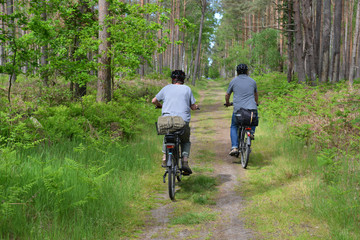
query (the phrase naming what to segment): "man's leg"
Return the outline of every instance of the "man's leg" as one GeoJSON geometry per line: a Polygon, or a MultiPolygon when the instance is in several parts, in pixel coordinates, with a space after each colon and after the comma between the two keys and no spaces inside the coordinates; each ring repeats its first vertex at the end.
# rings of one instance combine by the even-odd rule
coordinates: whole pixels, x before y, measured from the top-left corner
{"type": "Polygon", "coordinates": [[[238,129],[239,127],[234,113],[233,113],[231,122],[230,133],[232,148],[232,149],[229,154],[233,156],[234,155],[238,153],[238,144],[239,146],[238,139],[238,129]]]}
{"type": "Polygon", "coordinates": [[[163,151],[162,163],[162,167],[166,167],[166,146],[164,141],[163,139],[162,153],[163,151]]]}
{"type": "Polygon", "coordinates": [[[190,139],[190,128],[188,122],[184,128],[185,128],[184,134],[180,136],[181,142],[181,148],[183,159],[183,163],[182,167],[185,173],[190,174],[192,173],[192,171],[189,166],[188,164],[188,160],[190,153],[191,144],[190,139]]]}

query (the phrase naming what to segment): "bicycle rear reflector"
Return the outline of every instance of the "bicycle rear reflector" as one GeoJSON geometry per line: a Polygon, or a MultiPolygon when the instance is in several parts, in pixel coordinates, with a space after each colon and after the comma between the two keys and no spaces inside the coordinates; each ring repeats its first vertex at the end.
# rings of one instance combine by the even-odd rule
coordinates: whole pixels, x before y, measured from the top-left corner
{"type": "Polygon", "coordinates": [[[167,148],[170,149],[174,148],[176,146],[174,145],[166,145],[167,148]]]}

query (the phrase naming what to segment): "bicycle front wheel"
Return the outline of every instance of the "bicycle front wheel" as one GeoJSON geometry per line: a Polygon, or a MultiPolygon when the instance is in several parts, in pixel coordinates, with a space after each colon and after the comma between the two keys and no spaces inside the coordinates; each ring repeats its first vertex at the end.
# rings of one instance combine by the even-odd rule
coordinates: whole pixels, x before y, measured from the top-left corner
{"type": "Polygon", "coordinates": [[[244,139],[243,140],[243,147],[241,153],[241,163],[243,168],[245,169],[247,167],[249,159],[250,151],[250,146],[247,142],[249,137],[245,135],[244,139]]]}
{"type": "Polygon", "coordinates": [[[169,196],[171,200],[174,200],[175,198],[175,185],[176,169],[174,165],[174,160],[172,155],[171,163],[172,161],[172,165],[168,167],[168,186],[169,196]]]}

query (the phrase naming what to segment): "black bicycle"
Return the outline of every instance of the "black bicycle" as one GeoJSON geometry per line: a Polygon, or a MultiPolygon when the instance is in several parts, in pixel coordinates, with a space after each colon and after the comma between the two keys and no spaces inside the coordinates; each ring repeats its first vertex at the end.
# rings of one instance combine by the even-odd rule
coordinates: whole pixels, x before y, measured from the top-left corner
{"type": "Polygon", "coordinates": [[[181,145],[180,135],[183,135],[184,129],[178,131],[168,134],[164,135],[164,143],[166,151],[166,167],[165,172],[163,176],[163,182],[166,183],[166,175],[168,178],[168,186],[169,196],[171,200],[175,200],[175,185],[176,179],[179,183],[184,173],[182,169],[182,160],[183,158],[180,147],[181,145]]]}
{"type": "Polygon", "coordinates": [[[248,164],[251,151],[251,128],[247,126],[241,126],[240,125],[238,134],[239,138],[239,147],[238,145],[239,152],[237,155],[241,154],[241,163],[243,168],[246,168],[248,164]]]}
{"type": "MultiPolygon", "coordinates": [[[[175,200],[175,184],[176,180],[180,183],[182,176],[186,176],[191,175],[182,169],[183,158],[181,148],[181,141],[180,136],[184,133],[185,129],[183,128],[173,132],[169,132],[165,134],[164,139],[165,152],[166,156],[166,161],[165,172],[163,176],[163,182],[166,183],[166,177],[168,177],[168,186],[169,196],[171,200],[175,200]]],[[[158,134],[160,134],[158,127],[157,122],[155,123],[158,134]]],[[[197,110],[201,110],[198,107],[197,110]]],[[[160,107],[155,107],[158,108],[160,107]]]]}
{"type": "MultiPolygon", "coordinates": [[[[166,133],[164,137],[164,142],[166,158],[166,164],[165,168],[165,172],[163,176],[163,182],[166,183],[166,177],[168,177],[168,190],[170,199],[173,200],[175,199],[175,185],[176,179],[179,183],[181,181],[182,175],[186,175],[182,169],[182,162],[183,158],[181,148],[181,141],[180,137],[184,132],[184,128],[177,131],[173,132],[166,133]]],[[[155,123],[158,134],[160,134],[158,127],[157,122],[155,123]]]]}
{"type": "MultiPolygon", "coordinates": [[[[236,154],[234,155],[238,158],[240,154],[241,160],[241,164],[244,169],[247,167],[249,161],[249,157],[251,152],[251,126],[241,125],[240,126],[238,130],[238,148],[239,152],[236,154]]],[[[230,103],[231,106],[233,106],[233,103],[230,103]]],[[[227,105],[225,104],[224,104],[225,106],[227,105]]]]}

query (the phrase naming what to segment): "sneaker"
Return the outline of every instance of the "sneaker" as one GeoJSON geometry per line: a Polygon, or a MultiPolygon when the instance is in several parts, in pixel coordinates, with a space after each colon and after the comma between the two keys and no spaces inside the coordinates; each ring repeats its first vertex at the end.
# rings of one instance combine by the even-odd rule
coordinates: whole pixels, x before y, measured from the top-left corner
{"type": "Polygon", "coordinates": [[[183,173],[183,175],[188,175],[192,174],[192,170],[190,168],[188,164],[188,161],[183,161],[182,167],[183,173]]]}
{"type": "Polygon", "coordinates": [[[229,153],[230,156],[234,156],[238,154],[239,153],[238,148],[232,148],[230,152],[229,153]]]}

